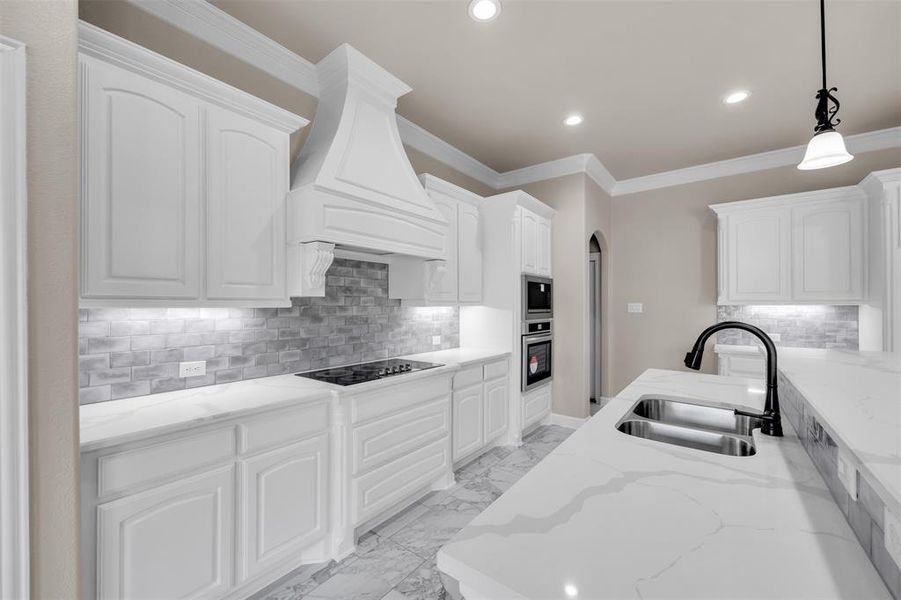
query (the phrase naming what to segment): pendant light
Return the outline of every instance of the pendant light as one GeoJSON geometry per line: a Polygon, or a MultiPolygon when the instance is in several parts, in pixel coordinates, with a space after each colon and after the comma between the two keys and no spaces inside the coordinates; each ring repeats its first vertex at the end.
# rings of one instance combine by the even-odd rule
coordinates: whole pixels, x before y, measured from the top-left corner
{"type": "Polygon", "coordinates": [[[815,117],[818,123],[814,129],[814,135],[807,147],[804,158],[797,168],[803,170],[810,170],[831,167],[848,162],[854,158],[847,152],[842,136],[834,128],[842,121],[835,116],[840,106],[839,102],[831,92],[838,92],[836,87],[828,88],[826,76],[826,47],[825,24],[825,0],[820,0],[821,47],[822,67],[822,88],[816,93],[817,106],[815,110],[815,117]]]}

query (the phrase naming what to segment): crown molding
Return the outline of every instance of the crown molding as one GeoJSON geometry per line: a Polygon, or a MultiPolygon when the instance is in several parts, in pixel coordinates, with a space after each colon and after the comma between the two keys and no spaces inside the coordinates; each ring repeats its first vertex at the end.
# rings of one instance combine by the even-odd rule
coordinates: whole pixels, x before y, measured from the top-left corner
{"type": "Polygon", "coordinates": [[[586,153],[571,156],[506,172],[500,174],[498,189],[507,189],[549,179],[575,174],[585,174],[609,194],[615,187],[616,181],[594,154],[586,153]]]}
{"type": "MultiPolygon", "coordinates": [[[[580,154],[500,173],[398,114],[398,127],[403,143],[447,165],[493,189],[506,189],[552,178],[581,173],[586,175],[613,197],[797,164],[801,160],[805,146],[797,146],[617,181],[594,154],[580,154]]],[[[204,0],[125,0],[142,10],[314,97],[319,96],[319,83],[316,66],[259,32],[204,0]]],[[[849,152],[861,153],[901,146],[901,126],[845,137],[849,152]]]]}
{"type": "MultiPolygon", "coordinates": [[[[280,80],[314,97],[319,97],[319,79],[316,65],[303,58],[205,0],[126,0],[132,5],[280,80]]],[[[398,115],[398,128],[404,143],[448,165],[487,186],[497,190],[498,172],[408,120],[398,115]]]]}
{"type": "Polygon", "coordinates": [[[289,134],[307,125],[309,120],[185,66],[136,44],[83,21],[78,22],[78,39],[79,61],[85,63],[94,58],[175,88],[215,105],[223,107],[260,121],[289,134]]]}
{"type": "MultiPolygon", "coordinates": [[[[617,196],[741,174],[798,164],[802,158],[807,145],[800,145],[792,147],[766,152],[649,175],[618,181],[614,187],[613,195],[617,196]]],[[[862,153],[901,146],[901,126],[848,136],[844,139],[850,153],[862,153]]]]}
{"type": "Polygon", "coordinates": [[[410,121],[403,116],[397,115],[397,125],[403,143],[445,164],[495,190],[501,189],[499,182],[502,175],[493,169],[443,140],[430,132],[410,121]]]}
{"type": "Polygon", "coordinates": [[[795,206],[803,204],[824,203],[855,198],[862,199],[865,195],[864,191],[857,185],[830,188],[744,200],[709,205],[710,209],[718,215],[725,215],[757,208],[782,207],[789,205],[795,206]]]}
{"type": "Polygon", "coordinates": [[[288,84],[318,98],[319,87],[316,66],[283,46],[205,0],[125,0],[130,4],[251,65],[288,84]]]}

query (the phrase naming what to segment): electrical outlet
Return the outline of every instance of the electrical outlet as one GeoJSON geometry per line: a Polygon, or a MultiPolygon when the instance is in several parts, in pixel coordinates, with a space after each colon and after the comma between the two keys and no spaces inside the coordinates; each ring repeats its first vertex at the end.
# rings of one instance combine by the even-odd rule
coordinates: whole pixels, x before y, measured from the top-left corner
{"type": "Polygon", "coordinates": [[[771,339],[774,342],[781,342],[781,334],[777,333],[767,333],[767,334],[771,339]]]}
{"type": "Polygon", "coordinates": [[[857,501],[858,497],[857,474],[857,470],[849,460],[847,456],[843,451],[839,451],[837,461],[837,475],[842,484],[852,499],[857,501]]]}
{"type": "Polygon", "coordinates": [[[441,343],[441,336],[439,335],[436,335],[432,336],[432,344],[435,345],[440,345],[441,343]]]}
{"type": "Polygon", "coordinates": [[[194,361],[190,362],[183,362],[179,363],[179,378],[202,376],[206,374],[206,361],[194,361]]]}
{"type": "Polygon", "coordinates": [[[643,303],[627,303],[627,313],[643,313],[643,303]]]}
{"type": "Polygon", "coordinates": [[[897,565],[901,568],[901,523],[895,515],[886,507],[884,510],[884,542],[886,550],[897,565]]]}

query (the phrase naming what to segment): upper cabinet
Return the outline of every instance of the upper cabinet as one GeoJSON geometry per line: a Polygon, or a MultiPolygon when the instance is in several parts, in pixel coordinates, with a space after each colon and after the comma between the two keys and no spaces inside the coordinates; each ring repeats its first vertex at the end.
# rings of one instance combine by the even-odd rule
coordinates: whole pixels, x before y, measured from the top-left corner
{"type": "Polygon", "coordinates": [[[307,124],[306,120],[83,22],[79,30],[79,61],[82,190],[81,297],[82,306],[139,305],[287,305],[285,207],[288,178],[290,134],[307,124]]]}
{"type": "Polygon", "coordinates": [[[524,207],[520,207],[521,239],[521,271],[525,273],[550,277],[552,272],[551,252],[552,242],[551,219],[539,215],[524,207]]]}
{"type": "Polygon", "coordinates": [[[435,305],[464,303],[479,304],[482,300],[482,227],[480,209],[481,197],[455,185],[428,174],[419,176],[429,196],[448,224],[447,253],[443,259],[425,260],[416,257],[399,255],[391,259],[389,271],[389,297],[404,300],[414,304],[431,304],[435,305]]]}
{"type": "Polygon", "coordinates": [[[866,206],[863,193],[856,186],[710,206],[718,215],[718,304],[764,304],[768,303],[825,304],[861,303],[866,300],[865,285],[866,272],[864,240],[866,206]]]}

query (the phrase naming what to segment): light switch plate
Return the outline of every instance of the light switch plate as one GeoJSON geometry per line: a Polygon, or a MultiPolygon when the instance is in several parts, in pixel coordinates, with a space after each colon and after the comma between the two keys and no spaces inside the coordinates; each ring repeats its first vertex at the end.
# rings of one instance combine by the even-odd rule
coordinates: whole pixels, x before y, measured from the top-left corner
{"type": "Polygon", "coordinates": [[[857,470],[849,460],[846,454],[840,450],[837,459],[837,475],[843,486],[853,500],[858,500],[857,470]]]}
{"type": "Polygon", "coordinates": [[[897,565],[901,568],[901,523],[895,515],[886,507],[884,510],[884,542],[886,550],[897,565]]]}
{"type": "Polygon", "coordinates": [[[643,313],[643,303],[627,303],[627,313],[643,313]]]}
{"type": "Polygon", "coordinates": [[[441,336],[439,335],[436,335],[432,336],[432,344],[435,345],[440,345],[441,343],[441,336]]]}
{"type": "Polygon", "coordinates": [[[774,342],[780,342],[781,340],[781,334],[777,333],[767,333],[767,334],[771,339],[774,342]]]}
{"type": "Polygon", "coordinates": [[[202,376],[206,374],[206,361],[192,361],[188,362],[183,362],[179,363],[179,378],[202,376]]]}

